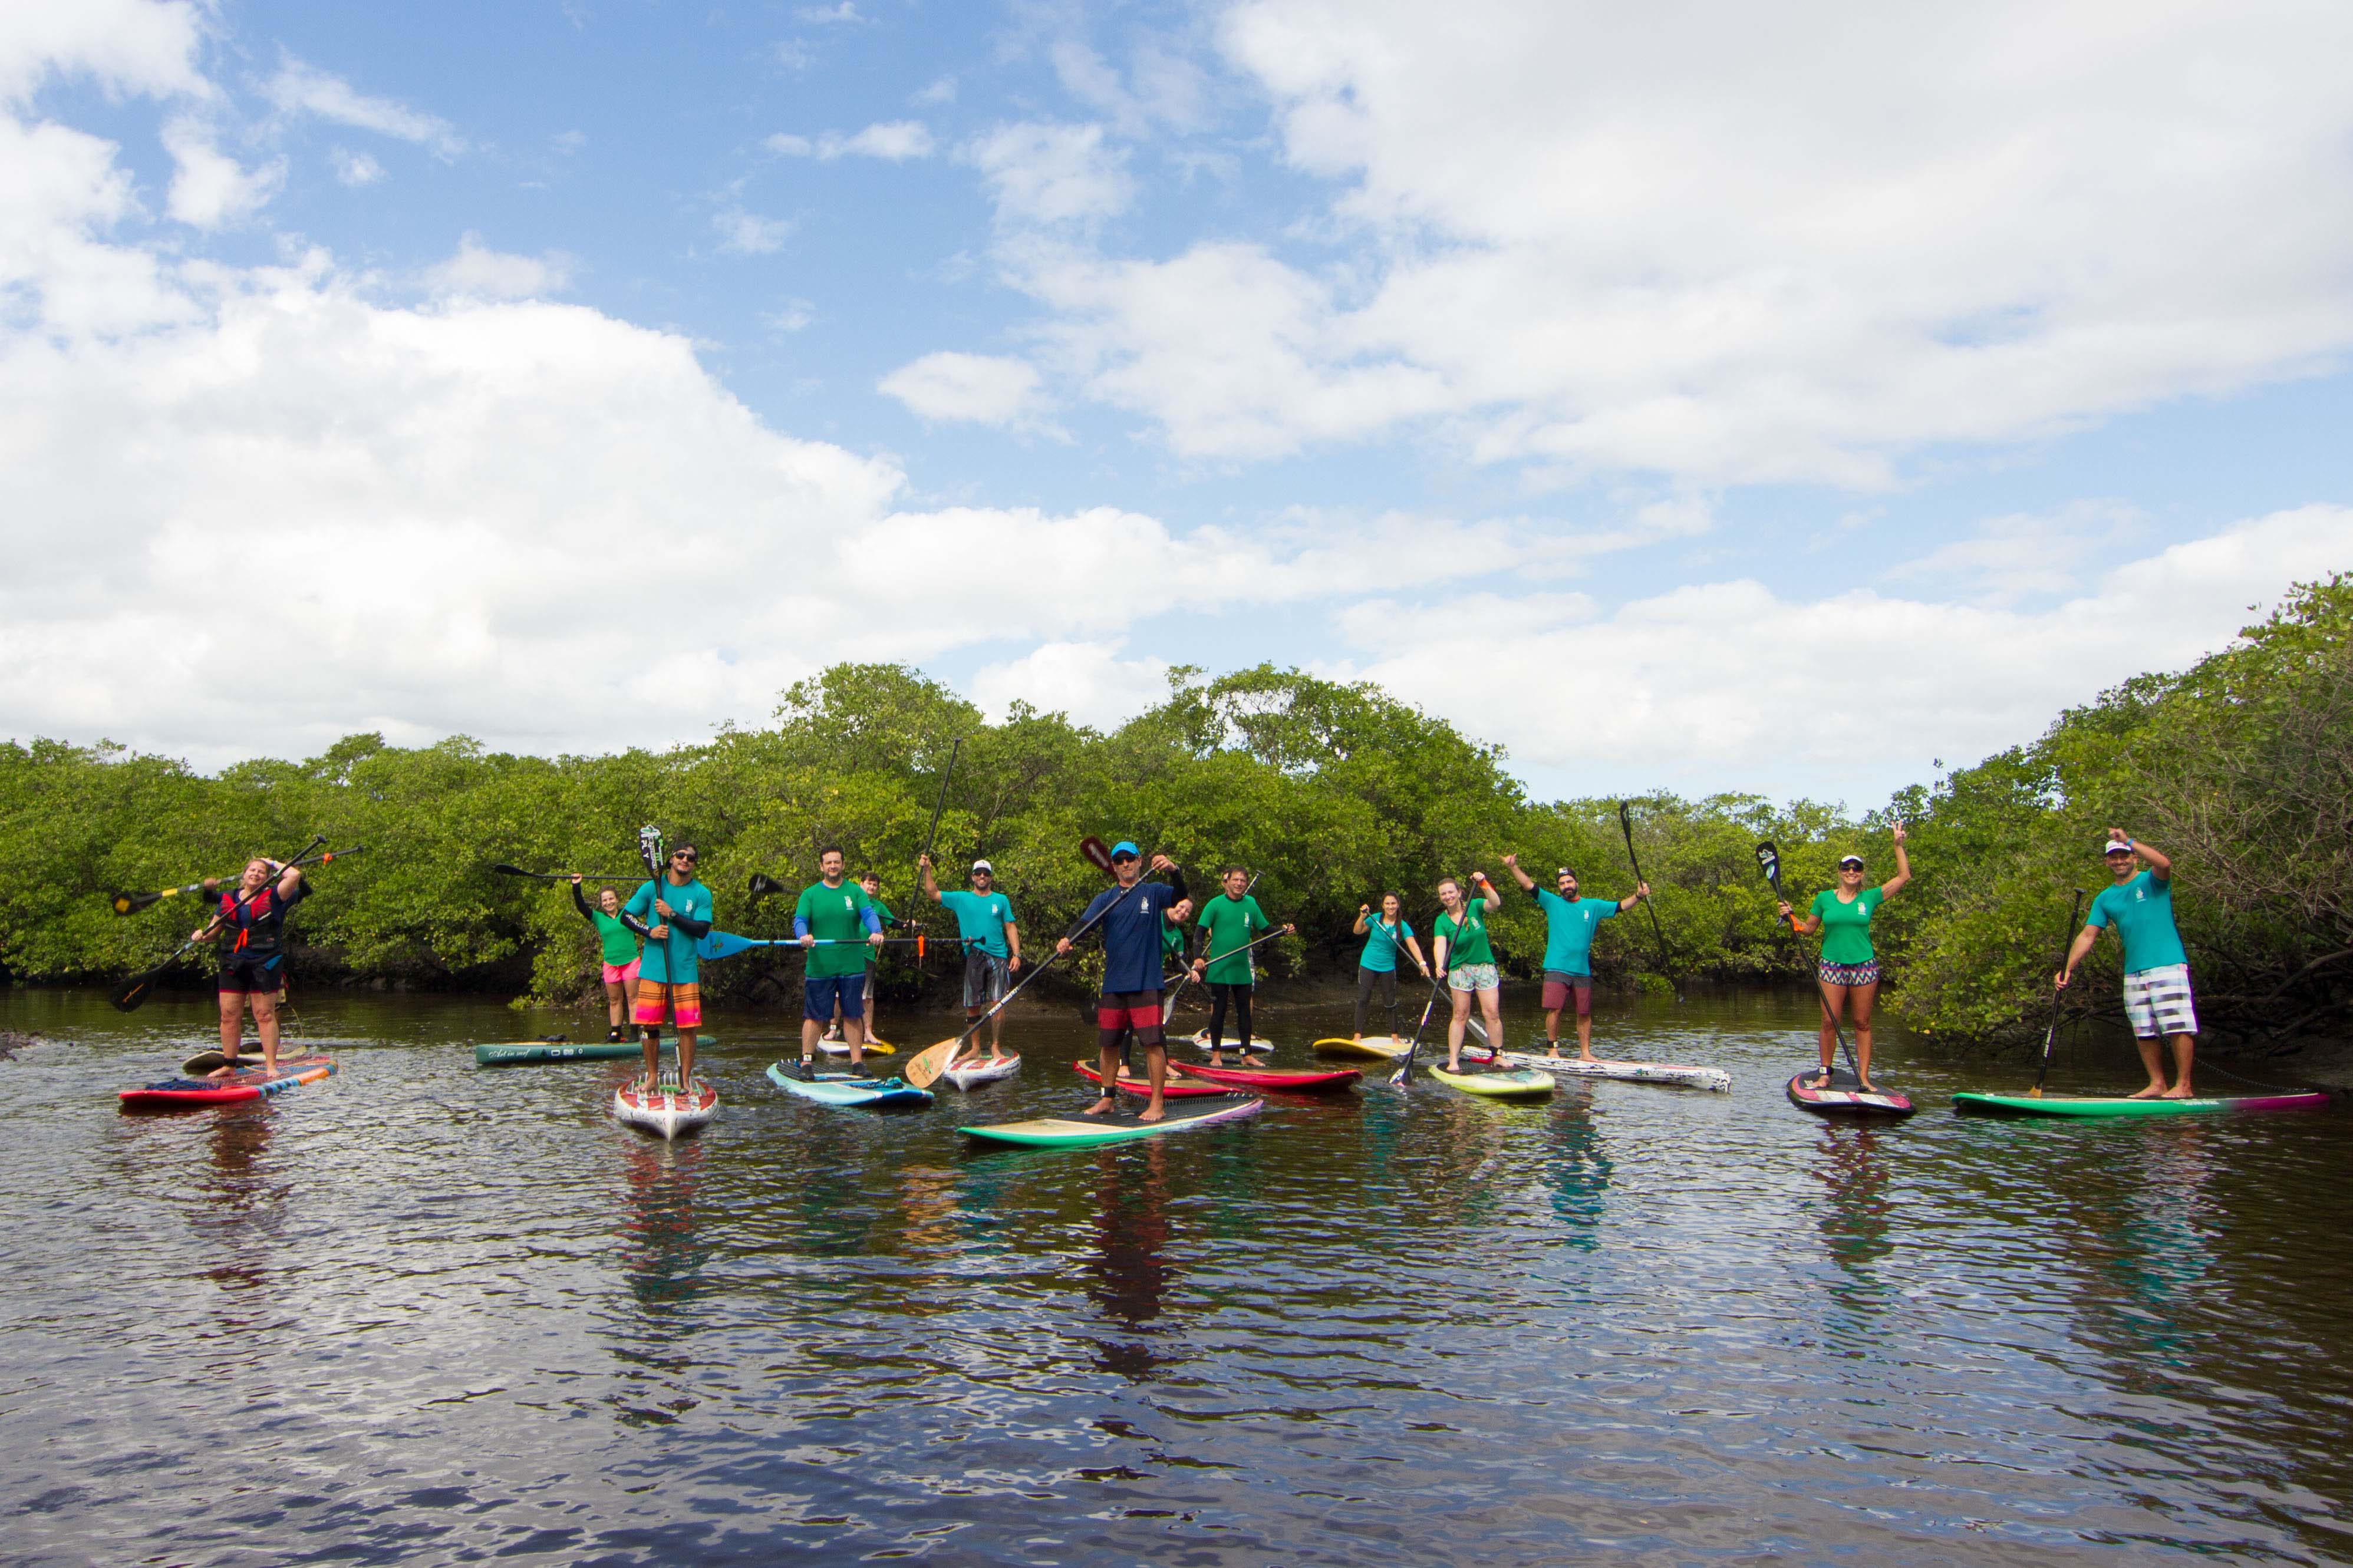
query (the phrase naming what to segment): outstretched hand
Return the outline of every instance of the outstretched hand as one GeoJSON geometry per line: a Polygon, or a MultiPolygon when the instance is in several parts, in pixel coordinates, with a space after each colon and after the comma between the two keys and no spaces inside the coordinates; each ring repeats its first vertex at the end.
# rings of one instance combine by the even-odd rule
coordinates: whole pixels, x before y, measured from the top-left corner
{"type": "Polygon", "coordinates": [[[1898,845],[1905,843],[1906,838],[1906,828],[1899,819],[1891,826],[1892,841],[1898,845]]]}

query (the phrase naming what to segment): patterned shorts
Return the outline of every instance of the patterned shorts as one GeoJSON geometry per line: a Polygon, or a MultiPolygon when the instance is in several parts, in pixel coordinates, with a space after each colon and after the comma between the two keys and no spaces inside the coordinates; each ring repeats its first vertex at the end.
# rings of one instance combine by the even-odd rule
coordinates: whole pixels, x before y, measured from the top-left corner
{"type": "Polygon", "coordinates": [[[2126,1009],[2136,1037],[2146,1038],[2197,1034],[2198,1026],[2187,963],[2158,967],[2124,975],[2124,998],[2126,1009]]]}
{"type": "Polygon", "coordinates": [[[963,1005],[967,1008],[985,1006],[1002,999],[1009,982],[1008,957],[997,957],[975,945],[966,950],[964,976],[963,1005]]]}
{"type": "Polygon", "coordinates": [[[1490,963],[1463,964],[1451,969],[1449,977],[1449,985],[1453,991],[1465,992],[1489,991],[1499,988],[1500,979],[1496,964],[1490,963]]]}
{"type": "Polygon", "coordinates": [[[1818,978],[1821,984],[1850,987],[1877,984],[1881,977],[1879,963],[1875,959],[1861,964],[1840,964],[1824,962],[1818,963],[1818,978]]]}
{"type": "Polygon", "coordinates": [[[636,1025],[658,1026],[665,1021],[665,996],[667,993],[669,1020],[680,1030],[698,1028],[702,1021],[699,983],[670,983],[648,978],[639,973],[633,1000],[632,1019],[636,1025]]]}

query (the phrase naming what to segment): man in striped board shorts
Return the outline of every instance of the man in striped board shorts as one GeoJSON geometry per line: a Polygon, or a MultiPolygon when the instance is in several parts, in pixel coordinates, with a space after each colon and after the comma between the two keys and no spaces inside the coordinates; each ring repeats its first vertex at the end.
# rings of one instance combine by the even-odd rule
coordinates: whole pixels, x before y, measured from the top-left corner
{"type": "Polygon", "coordinates": [[[2076,935],[2056,983],[2063,991],[2105,927],[2115,925],[2124,948],[2124,1003],[2150,1082],[2131,1098],[2192,1098],[2191,1078],[2197,1024],[2186,955],[2172,913],[2171,860],[2163,853],[2112,826],[2104,855],[2114,884],[2093,900],[2084,928],[2076,935]],[[2171,1044],[2176,1080],[2168,1087],[2160,1041],[2171,1044]]]}

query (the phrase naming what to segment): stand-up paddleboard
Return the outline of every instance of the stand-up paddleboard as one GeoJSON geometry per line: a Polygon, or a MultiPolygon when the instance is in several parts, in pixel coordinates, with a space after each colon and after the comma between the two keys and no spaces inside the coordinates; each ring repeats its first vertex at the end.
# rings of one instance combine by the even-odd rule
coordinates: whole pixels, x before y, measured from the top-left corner
{"type": "Polygon", "coordinates": [[[1551,1098],[1556,1091],[1558,1082],[1552,1074],[1532,1068],[1519,1068],[1503,1072],[1457,1073],[1434,1066],[1427,1069],[1430,1077],[1440,1083],[1472,1095],[1499,1099],[1528,1100],[1551,1098]]]}
{"type": "MultiPolygon", "coordinates": [[[[821,1039],[818,1043],[819,1050],[829,1056],[847,1057],[849,1053],[849,1047],[845,1039],[821,1039]]],[[[862,1051],[864,1055],[885,1056],[895,1054],[895,1047],[881,1040],[871,1038],[862,1043],[862,1051]]]]}
{"type": "Polygon", "coordinates": [[[1205,1065],[1172,1062],[1171,1071],[1224,1085],[1263,1091],[1295,1093],[1335,1092],[1357,1082],[1363,1075],[1356,1069],[1290,1070],[1235,1068],[1215,1068],[1205,1065]]]}
{"type": "Polygon", "coordinates": [[[2265,1095],[2237,1097],[2202,1097],[2175,1100],[2116,1097],[2044,1097],[1964,1092],[1954,1095],[1955,1110],[1979,1114],[2076,1118],[2139,1118],[2221,1113],[2236,1113],[2321,1109],[2330,1104],[2331,1096],[2325,1091],[2282,1091],[2265,1095]]]}
{"type": "Polygon", "coordinates": [[[128,1110],[181,1110],[238,1103],[274,1096],[332,1076],[336,1069],[332,1058],[315,1055],[280,1058],[276,1073],[265,1072],[259,1059],[221,1079],[195,1077],[174,1078],[118,1091],[121,1109],[128,1110]]]}
{"type": "MultiPolygon", "coordinates": [[[[1367,1037],[1361,1040],[1353,1040],[1344,1037],[1328,1037],[1313,1042],[1312,1048],[1316,1054],[1381,1060],[1396,1060],[1403,1058],[1411,1047],[1412,1041],[1390,1037],[1367,1037]]],[[[1494,1060],[1493,1052],[1467,1040],[1459,1059],[1488,1064],[1494,1060]]],[[[1436,1044],[1437,1049],[1444,1050],[1442,1037],[1436,1044]]]]}
{"type": "MultiPolygon", "coordinates": [[[[1227,1095],[1230,1091],[1216,1084],[1185,1082],[1172,1075],[1164,1083],[1164,1098],[1205,1098],[1227,1095]]],[[[1116,1085],[1120,1091],[1138,1098],[1149,1098],[1150,1089],[1147,1080],[1122,1075],[1116,1085]]],[[[1080,1076],[1100,1086],[1103,1081],[1097,1066],[1082,1061],[1076,1061],[1071,1064],[1080,1076]]]]}
{"type": "MultiPolygon", "coordinates": [[[[477,1067],[531,1065],[581,1060],[639,1059],[643,1056],[641,1040],[616,1042],[603,1041],[575,1043],[559,1037],[535,1041],[478,1044],[473,1049],[477,1067]]],[[[664,1052],[675,1052],[675,1039],[665,1036],[660,1046],[664,1052]]],[[[698,1033],[698,1048],[712,1044],[714,1037],[698,1033]]]]}
{"type": "Polygon", "coordinates": [[[1916,1109],[1905,1094],[1892,1091],[1862,1092],[1859,1079],[1842,1068],[1835,1070],[1828,1086],[1819,1090],[1806,1087],[1808,1080],[1820,1076],[1820,1068],[1809,1068],[1792,1077],[1786,1087],[1787,1097],[1799,1108],[1820,1114],[1897,1118],[1912,1116],[1916,1109]]]}
{"type": "MultiPolygon", "coordinates": [[[[1222,1049],[1242,1051],[1253,1054],[1271,1052],[1274,1047],[1274,1041],[1253,1035],[1246,1044],[1237,1039],[1229,1038],[1223,1043],[1222,1049]]],[[[1210,1049],[1209,1032],[1204,1027],[1190,1037],[1191,1044],[1204,1050],[1210,1049]]]]}
{"type": "Polygon", "coordinates": [[[1028,1147],[1082,1147],[1107,1144],[1222,1125],[1257,1115],[1263,1102],[1254,1097],[1225,1097],[1166,1105],[1163,1118],[1155,1121],[1138,1121],[1134,1115],[1114,1111],[1097,1116],[1070,1115],[958,1129],[974,1139],[1028,1147]]]}
{"type": "Polygon", "coordinates": [[[992,1062],[987,1056],[941,1070],[939,1079],[960,1090],[967,1091],[990,1082],[999,1081],[1016,1075],[1021,1068],[1021,1058],[1017,1052],[992,1062]]]}
{"type": "Polygon", "coordinates": [[[902,1079],[877,1079],[860,1075],[825,1072],[811,1079],[802,1079],[778,1062],[767,1068],[768,1079],[797,1097],[837,1107],[887,1108],[929,1105],[934,1098],[930,1090],[907,1085],[902,1079]]]}
{"type": "Polygon", "coordinates": [[[625,1125],[658,1134],[668,1140],[702,1127],[714,1116],[718,1102],[716,1089],[699,1080],[688,1090],[681,1090],[675,1083],[666,1080],[655,1093],[646,1095],[635,1082],[616,1091],[613,1111],[615,1119],[625,1125]]]}
{"type": "Polygon", "coordinates": [[[1726,1092],[1731,1089],[1731,1076],[1721,1068],[1662,1063],[1604,1060],[1588,1062],[1573,1057],[1554,1058],[1540,1052],[1506,1052],[1501,1058],[1509,1066],[1539,1069],[1563,1077],[1606,1079],[1726,1092]]]}

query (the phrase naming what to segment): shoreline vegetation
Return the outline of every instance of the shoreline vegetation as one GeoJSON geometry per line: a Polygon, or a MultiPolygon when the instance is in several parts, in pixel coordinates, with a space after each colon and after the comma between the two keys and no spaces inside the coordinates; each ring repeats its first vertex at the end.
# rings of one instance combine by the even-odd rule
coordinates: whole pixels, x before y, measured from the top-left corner
{"type": "MultiPolygon", "coordinates": [[[[1072,847],[1085,834],[1118,831],[1203,876],[1230,861],[1261,873],[1256,897],[1299,932],[1261,948],[1271,984],[1353,974],[1356,908],[1393,889],[1425,931],[1440,874],[1566,865],[1611,898],[1633,888],[1614,798],[1536,802],[1504,771],[1505,753],[1381,692],[1264,665],[1215,679],[1180,667],[1163,703],[1103,732],[1016,703],[1001,723],[903,666],[842,664],[786,690],[771,724],[666,751],[544,758],[494,752],[462,736],[415,750],[353,734],[310,761],[252,760],[207,775],[169,758],[47,739],[0,743],[0,848],[16,873],[0,897],[0,961],[13,984],[87,984],[152,965],[203,918],[185,900],[119,919],[106,901],[117,890],[168,887],[324,832],[369,852],[323,873],[289,932],[297,985],[489,991],[564,1001],[594,990],[596,942],[563,889],[492,875],[491,864],[621,871],[641,823],[696,842],[726,931],[788,936],[792,897],[747,900],[752,871],[806,885],[827,843],[882,875],[884,901],[945,935],[952,922],[913,893],[913,874],[952,743],[963,740],[934,853],[946,871],[987,857],[1033,938],[1065,928],[1103,884],[1072,847]]],[[[2230,647],[2180,673],[2143,675],[2059,716],[2043,735],[1862,811],[1738,794],[1631,798],[1634,834],[1676,978],[1719,986],[1808,984],[1810,950],[1777,928],[1753,845],[1776,840],[1788,885],[1801,905],[1851,850],[1883,870],[1892,820],[1905,821],[1916,880],[1873,926],[1887,980],[1882,1013],[1919,1034],[2000,1045],[2040,1033],[2073,889],[2102,886],[2101,825],[2119,820],[2176,858],[2178,913],[2209,1031],[2253,1047],[2343,1032],[2353,994],[2353,576],[2299,585],[2230,647]]],[[[798,1007],[798,960],[773,954],[711,964],[703,984],[714,1002],[798,1007]]],[[[1609,921],[1592,950],[1600,984],[1667,990],[1648,921],[1609,921]]],[[[1545,944],[1537,906],[1511,889],[1493,925],[1507,978],[1526,980],[1545,944]]],[[[2120,1016],[2113,942],[2097,949],[2069,1005],[2094,1021],[2120,1016]]],[[[897,949],[879,980],[895,1000],[946,994],[953,965],[935,953],[921,976],[897,949]]],[[[1079,953],[1063,984],[1088,985],[1100,954],[1079,953]]]]}

